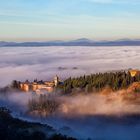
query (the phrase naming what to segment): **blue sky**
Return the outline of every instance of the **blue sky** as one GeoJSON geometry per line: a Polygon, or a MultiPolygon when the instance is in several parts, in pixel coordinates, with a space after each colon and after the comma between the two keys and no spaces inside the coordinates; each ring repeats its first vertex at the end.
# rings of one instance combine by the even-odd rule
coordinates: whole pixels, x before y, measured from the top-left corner
{"type": "Polygon", "coordinates": [[[21,40],[25,41],[38,40],[38,41],[45,40],[67,40],[81,38],[89,38],[97,40],[111,39],[130,38],[134,39],[140,38],[140,0],[0,0],[0,40],[10,40],[21,41],[21,40]]]}

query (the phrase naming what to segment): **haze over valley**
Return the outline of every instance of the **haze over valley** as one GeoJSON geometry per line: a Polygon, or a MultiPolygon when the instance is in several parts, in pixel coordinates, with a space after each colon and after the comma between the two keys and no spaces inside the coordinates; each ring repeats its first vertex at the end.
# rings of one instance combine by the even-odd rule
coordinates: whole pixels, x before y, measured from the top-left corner
{"type": "Polygon", "coordinates": [[[79,47],[57,47],[53,46],[55,47],[38,47],[40,48],[34,47],[28,48],[24,47],[20,48],[14,47],[12,48],[8,47],[4,48],[0,48],[0,76],[2,79],[0,82],[0,87],[4,86],[8,84],[13,80],[33,80],[36,78],[42,80],[48,80],[52,79],[57,73],[62,80],[67,78],[71,76],[77,76],[86,74],[102,72],[116,70],[126,70],[130,68],[138,69],[140,68],[139,63],[140,55],[139,57],[140,52],[140,48],[135,46],[136,47],[79,47]]]}

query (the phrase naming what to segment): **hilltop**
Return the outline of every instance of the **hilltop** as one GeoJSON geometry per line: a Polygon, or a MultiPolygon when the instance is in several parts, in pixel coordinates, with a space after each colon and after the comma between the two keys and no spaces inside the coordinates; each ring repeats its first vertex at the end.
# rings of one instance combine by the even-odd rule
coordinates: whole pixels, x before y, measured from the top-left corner
{"type": "Polygon", "coordinates": [[[116,91],[122,89],[127,89],[132,83],[136,82],[140,82],[140,74],[138,70],[130,70],[128,71],[121,71],[113,72],[99,73],[88,75],[86,75],[78,77],[71,78],[71,77],[65,80],[63,86],[61,86],[59,87],[64,89],[62,90],[66,93],[68,93],[80,91],[84,91],[86,93],[98,92],[102,90],[107,87],[109,87],[114,91],[116,91]]]}

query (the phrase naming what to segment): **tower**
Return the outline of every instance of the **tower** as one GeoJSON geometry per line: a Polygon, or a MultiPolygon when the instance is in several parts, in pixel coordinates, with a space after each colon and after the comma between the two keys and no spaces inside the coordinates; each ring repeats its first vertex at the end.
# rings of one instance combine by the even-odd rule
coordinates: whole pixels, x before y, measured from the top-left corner
{"type": "Polygon", "coordinates": [[[54,82],[56,88],[59,83],[59,77],[57,75],[54,77],[54,82]]]}

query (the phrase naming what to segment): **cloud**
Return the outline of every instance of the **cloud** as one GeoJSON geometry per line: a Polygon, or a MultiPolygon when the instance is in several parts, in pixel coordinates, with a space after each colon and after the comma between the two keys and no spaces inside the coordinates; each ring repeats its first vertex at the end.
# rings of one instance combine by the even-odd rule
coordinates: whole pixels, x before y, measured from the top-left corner
{"type": "Polygon", "coordinates": [[[76,76],[93,73],[114,70],[126,69],[131,68],[140,68],[139,65],[139,61],[140,57],[139,55],[140,51],[139,47],[125,47],[34,47],[36,48],[31,47],[31,48],[18,47],[12,48],[8,47],[6,48],[0,48],[0,76],[1,78],[0,83],[0,87],[11,83],[11,81],[15,79],[18,80],[25,80],[27,79],[32,80],[36,78],[46,80],[52,80],[55,75],[58,74],[62,80],[70,76],[76,76]],[[73,67],[77,67],[77,69],[73,69],[73,67]],[[60,67],[64,68],[65,69],[60,69],[60,67]]]}

